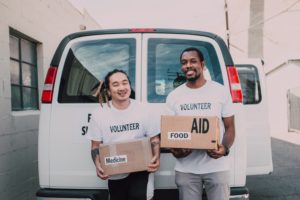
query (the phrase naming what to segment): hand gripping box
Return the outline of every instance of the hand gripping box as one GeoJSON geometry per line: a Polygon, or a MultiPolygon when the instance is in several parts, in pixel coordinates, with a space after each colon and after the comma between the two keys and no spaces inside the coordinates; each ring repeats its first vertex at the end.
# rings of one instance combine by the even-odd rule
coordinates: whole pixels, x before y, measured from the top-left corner
{"type": "Polygon", "coordinates": [[[201,149],[217,149],[217,145],[219,141],[220,136],[219,123],[219,119],[216,117],[187,116],[186,116],[161,116],[161,147],[168,148],[178,148],[201,149]]]}
{"type": "Polygon", "coordinates": [[[100,144],[99,148],[100,154],[100,163],[106,175],[111,175],[134,172],[147,170],[149,165],[152,158],[152,151],[150,142],[150,138],[146,138],[142,139],[134,140],[130,141],[122,142],[111,144],[100,144]]]}

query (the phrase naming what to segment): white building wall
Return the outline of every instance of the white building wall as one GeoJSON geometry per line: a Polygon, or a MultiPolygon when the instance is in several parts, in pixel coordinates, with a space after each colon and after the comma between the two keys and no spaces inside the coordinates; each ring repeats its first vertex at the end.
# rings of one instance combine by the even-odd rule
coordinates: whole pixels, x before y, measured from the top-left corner
{"type": "Polygon", "coordinates": [[[229,24],[230,44],[231,42],[230,50],[233,55],[233,58],[248,58],[250,53],[248,49],[251,46],[261,46],[263,49],[262,57],[256,57],[264,60],[265,64],[265,68],[269,69],[279,65],[282,61],[287,60],[292,57],[295,58],[300,58],[300,53],[299,49],[300,39],[299,35],[300,33],[300,11],[299,13],[300,6],[300,2],[293,0],[264,0],[264,10],[257,8],[256,15],[252,16],[253,19],[250,19],[250,6],[251,0],[242,1],[238,0],[227,0],[228,4],[229,24]],[[257,28],[258,27],[262,27],[263,31],[263,41],[253,39],[251,44],[248,43],[249,37],[248,30],[257,28]],[[265,16],[261,19],[259,16],[261,15],[265,16]],[[250,24],[251,20],[256,22],[250,24]],[[263,42],[263,44],[259,43],[263,42]]]}
{"type": "MultiPolygon", "coordinates": [[[[288,0],[283,1],[279,0],[265,0],[265,18],[263,22],[264,26],[264,51],[265,71],[270,71],[291,58],[300,59],[300,53],[299,48],[300,40],[300,11],[299,13],[300,5],[300,1],[288,0]]],[[[271,127],[272,128],[271,133],[272,137],[278,138],[287,141],[300,145],[300,133],[288,132],[287,89],[295,87],[299,87],[300,85],[299,81],[300,67],[295,67],[300,63],[290,62],[278,70],[268,74],[267,77],[269,96],[271,127]]]]}
{"type": "Polygon", "coordinates": [[[300,6],[300,2],[292,0],[265,0],[265,18],[263,22],[264,26],[264,59],[266,64],[266,68],[272,68],[281,64],[281,62],[289,59],[290,58],[300,58],[300,50],[299,52],[300,38],[299,36],[300,32],[300,11],[299,13],[300,6]]]}
{"type": "Polygon", "coordinates": [[[299,133],[288,132],[288,97],[287,99],[288,90],[292,88],[300,87],[300,81],[299,77],[300,71],[300,61],[290,61],[285,63],[279,68],[272,72],[268,73],[266,78],[268,91],[269,107],[269,115],[271,126],[271,135],[277,138],[295,143],[300,144],[300,137],[299,133]]]}
{"type": "Polygon", "coordinates": [[[40,97],[43,86],[44,78],[57,45],[64,36],[70,33],[80,31],[80,27],[85,26],[87,30],[98,29],[101,27],[86,13],[81,13],[76,9],[66,0],[0,0],[0,100],[0,199],[10,200],[23,199],[21,200],[35,199],[35,193],[38,187],[37,152],[38,125],[39,111],[25,111],[11,112],[11,105],[10,66],[9,33],[10,27],[38,41],[38,71],[39,95],[40,97]]]}
{"type": "Polygon", "coordinates": [[[250,1],[231,0],[229,1],[227,0],[228,4],[229,25],[230,43],[230,51],[233,57],[234,62],[237,58],[248,58],[248,31],[250,20],[250,1]]]}
{"type": "MultiPolygon", "coordinates": [[[[251,0],[244,1],[234,0],[228,1],[229,7],[229,22],[231,45],[230,50],[235,61],[238,58],[245,58],[250,57],[249,46],[259,46],[263,48],[262,57],[257,57],[265,62],[264,69],[267,72],[275,68],[279,65],[291,58],[295,58],[300,59],[300,53],[299,49],[300,43],[300,11],[300,2],[293,0],[264,0],[264,18],[251,25],[250,24],[250,6],[251,0]],[[256,41],[254,38],[252,44],[248,44],[248,40],[249,36],[248,31],[251,28],[256,28],[256,26],[262,26],[263,32],[263,44],[259,44],[261,41],[259,37],[256,41]]],[[[300,144],[300,134],[291,133],[287,133],[287,119],[288,121],[286,98],[286,89],[288,82],[296,74],[299,76],[299,71],[290,66],[285,66],[283,69],[268,75],[267,80],[268,80],[267,89],[270,95],[268,99],[270,106],[270,113],[271,123],[270,125],[272,129],[271,134],[274,137],[283,139],[295,143],[300,144]],[[270,98],[279,93],[281,93],[279,98],[270,98]],[[280,92],[278,87],[282,89],[280,92]],[[285,124],[284,126],[279,124],[285,124]]],[[[259,11],[256,15],[260,15],[259,11]]]]}

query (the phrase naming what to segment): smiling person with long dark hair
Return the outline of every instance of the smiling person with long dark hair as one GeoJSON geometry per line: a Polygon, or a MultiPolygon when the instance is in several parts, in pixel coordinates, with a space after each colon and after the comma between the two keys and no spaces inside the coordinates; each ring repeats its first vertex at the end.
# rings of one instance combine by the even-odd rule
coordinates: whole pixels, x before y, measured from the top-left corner
{"type": "Polygon", "coordinates": [[[104,83],[100,83],[98,93],[100,105],[92,114],[89,130],[86,137],[91,140],[91,150],[92,158],[95,164],[97,176],[104,180],[108,179],[108,183],[110,198],[110,200],[147,200],[153,198],[154,182],[153,183],[154,176],[152,172],[157,171],[160,165],[160,152],[159,123],[154,123],[156,122],[151,115],[151,112],[147,111],[148,108],[132,99],[130,97],[132,91],[130,81],[127,74],[121,70],[115,69],[106,75],[104,83]],[[147,171],[137,172],[110,176],[106,175],[101,165],[99,158],[99,146],[101,143],[106,144],[137,139],[150,136],[151,148],[152,146],[153,157],[147,171]],[[125,126],[129,124],[131,126],[125,126]]]}

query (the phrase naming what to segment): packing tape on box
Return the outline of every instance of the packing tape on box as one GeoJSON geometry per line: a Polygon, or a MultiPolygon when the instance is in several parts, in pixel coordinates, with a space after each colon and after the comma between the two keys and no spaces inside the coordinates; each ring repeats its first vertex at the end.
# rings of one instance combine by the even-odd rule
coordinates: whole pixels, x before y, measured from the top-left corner
{"type": "MultiPolygon", "coordinates": [[[[109,155],[112,156],[117,156],[117,150],[116,145],[110,145],[108,146],[109,150],[109,155]]],[[[112,164],[114,165],[111,165],[112,168],[116,167],[116,165],[112,164]]]]}
{"type": "Polygon", "coordinates": [[[109,153],[111,157],[112,155],[115,156],[117,155],[117,150],[116,145],[109,145],[108,147],[109,149],[109,153]]]}

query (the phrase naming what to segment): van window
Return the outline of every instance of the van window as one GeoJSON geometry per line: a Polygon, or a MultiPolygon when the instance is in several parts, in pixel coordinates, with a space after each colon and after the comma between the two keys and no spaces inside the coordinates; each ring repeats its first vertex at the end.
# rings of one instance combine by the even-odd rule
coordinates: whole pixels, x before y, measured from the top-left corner
{"type": "Polygon", "coordinates": [[[242,88],[243,98],[243,104],[258,104],[261,100],[261,90],[260,83],[259,79],[258,72],[255,66],[243,64],[244,65],[236,65],[238,72],[239,77],[240,79],[240,83],[242,88]]]}
{"type": "Polygon", "coordinates": [[[174,89],[185,82],[185,75],[181,72],[180,55],[183,50],[189,47],[195,47],[199,49],[202,53],[204,57],[205,63],[206,68],[204,72],[206,79],[211,80],[217,81],[221,84],[224,84],[217,54],[214,47],[210,43],[202,41],[189,40],[183,39],[165,39],[151,38],[148,42],[148,69],[147,67],[148,75],[147,79],[148,85],[148,91],[147,98],[148,102],[153,103],[164,103],[168,94],[174,89]]]}
{"type": "Polygon", "coordinates": [[[110,71],[116,68],[123,70],[129,75],[131,82],[132,90],[134,95],[135,85],[135,76],[136,54],[136,41],[132,38],[124,39],[109,39],[90,41],[79,42],[75,44],[70,48],[65,62],[59,91],[58,102],[63,103],[79,103],[98,102],[97,98],[93,96],[99,84],[99,80],[104,80],[105,75],[110,71]]]}

